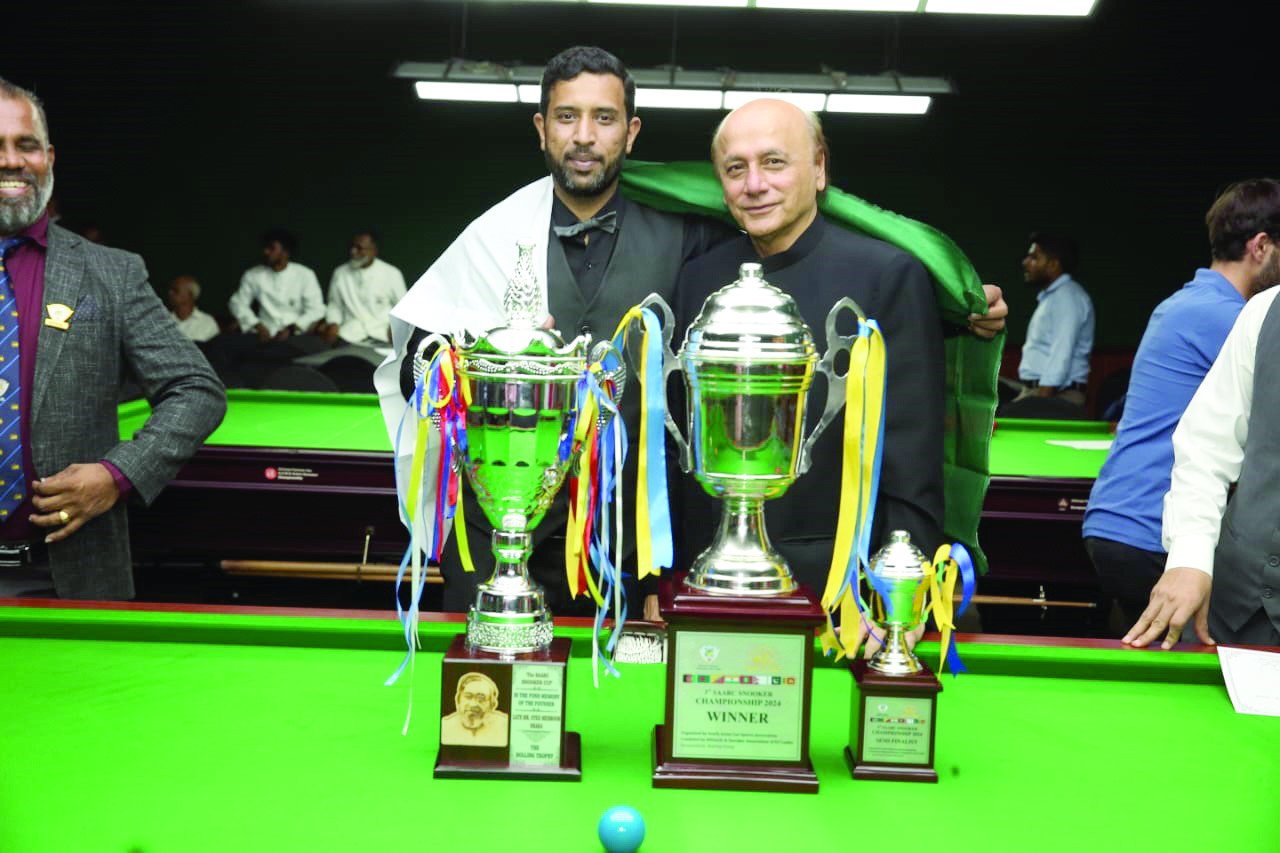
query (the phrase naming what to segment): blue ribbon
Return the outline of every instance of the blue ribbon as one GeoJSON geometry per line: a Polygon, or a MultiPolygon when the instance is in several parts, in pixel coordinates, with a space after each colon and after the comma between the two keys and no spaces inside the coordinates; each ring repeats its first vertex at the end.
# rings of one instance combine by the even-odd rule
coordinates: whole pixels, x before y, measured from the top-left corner
{"type": "MultiPolygon", "coordinates": [[[[976,587],[976,572],[971,556],[965,547],[957,541],[951,545],[951,556],[956,562],[961,574],[962,595],[961,604],[954,614],[957,618],[967,610],[976,587]]],[[[969,671],[961,659],[958,652],[953,630],[946,657],[946,664],[953,676],[969,671]]]]}

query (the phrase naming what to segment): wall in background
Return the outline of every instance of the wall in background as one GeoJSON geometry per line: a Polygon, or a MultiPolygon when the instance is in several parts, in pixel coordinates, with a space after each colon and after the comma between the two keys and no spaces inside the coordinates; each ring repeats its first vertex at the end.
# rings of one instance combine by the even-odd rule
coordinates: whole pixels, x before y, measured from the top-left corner
{"type": "MultiPolygon", "coordinates": [[[[462,51],[462,4],[370,0],[51,3],[46,22],[28,28],[18,50],[5,53],[0,74],[40,93],[47,103],[57,155],[58,193],[67,224],[99,223],[108,243],[143,254],[157,286],[184,271],[204,282],[206,310],[220,310],[245,267],[257,262],[257,236],[268,224],[286,224],[303,237],[297,259],[315,269],[325,285],[353,230],[371,225],[383,231],[383,256],[414,279],[470,219],[516,187],[545,173],[527,106],[425,104],[388,72],[400,59],[441,60],[462,51]]],[[[1020,343],[1034,300],[1018,268],[1028,230],[1059,226],[1078,235],[1084,250],[1080,277],[1096,299],[1100,345],[1135,346],[1150,309],[1208,259],[1202,216],[1216,193],[1233,179],[1276,173],[1274,109],[1253,99],[1263,80],[1261,51],[1210,53],[1236,37],[1245,6],[1236,2],[1146,5],[1104,0],[1089,20],[1015,20],[905,17],[899,20],[900,71],[951,76],[959,89],[924,118],[828,117],[835,185],[946,231],[965,249],[985,279],[1004,285],[1013,311],[1011,342],[1020,343]]],[[[713,10],[704,11],[473,3],[467,8],[466,56],[538,64],[568,44],[596,42],[638,68],[668,62],[677,21],[676,56],[684,67],[814,71],[819,63],[862,74],[882,69],[893,17],[713,10]]],[[[702,158],[719,113],[646,113],[635,156],[658,160],[702,158]]]]}

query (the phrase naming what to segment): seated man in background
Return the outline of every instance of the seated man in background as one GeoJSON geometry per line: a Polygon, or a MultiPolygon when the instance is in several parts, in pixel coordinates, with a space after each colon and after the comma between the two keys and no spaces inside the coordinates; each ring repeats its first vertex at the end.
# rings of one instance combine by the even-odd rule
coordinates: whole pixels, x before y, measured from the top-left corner
{"type": "Polygon", "coordinates": [[[229,308],[244,332],[256,335],[259,342],[282,341],[301,335],[314,326],[324,315],[324,301],[317,278],[311,269],[291,259],[297,248],[297,238],[288,230],[275,228],[264,233],[261,240],[263,263],[247,270],[243,275],[238,288],[229,301],[229,308]]]}
{"type": "Polygon", "coordinates": [[[1030,319],[1018,369],[1018,375],[1022,388],[1019,397],[1001,409],[1001,416],[1018,417],[1019,402],[1030,397],[1051,398],[1069,408],[1077,407],[1082,415],[1094,336],[1094,313],[1092,303],[1086,291],[1072,276],[1078,262],[1079,252],[1074,239],[1048,231],[1030,234],[1030,247],[1022,262],[1025,281],[1037,289],[1037,305],[1030,319]]]}
{"type": "Polygon", "coordinates": [[[405,281],[399,269],[378,257],[378,236],[371,230],[356,233],[352,238],[349,261],[334,269],[329,286],[327,307],[324,319],[317,323],[315,331],[332,345],[340,338],[346,343],[373,346],[387,346],[390,342],[389,312],[406,294],[405,281]]]}
{"type": "Polygon", "coordinates": [[[200,294],[200,285],[193,275],[179,275],[171,281],[165,298],[171,313],[178,325],[179,330],[189,339],[196,342],[205,342],[219,334],[219,326],[213,317],[199,309],[197,305],[200,294]]]}
{"type": "Polygon", "coordinates": [[[1265,179],[1244,181],[1227,188],[1214,202],[1205,217],[1212,257],[1210,267],[1198,269],[1192,279],[1154,310],[1136,354],[1131,373],[1125,410],[1112,448],[1091,493],[1083,525],[1084,542],[1105,593],[1119,604],[1127,627],[1137,621],[1148,604],[1151,589],[1162,576],[1167,558],[1161,539],[1161,513],[1174,459],[1172,438],[1176,425],[1219,352],[1247,299],[1280,282],[1280,253],[1274,248],[1273,235],[1280,234],[1280,182],[1265,179]]]}

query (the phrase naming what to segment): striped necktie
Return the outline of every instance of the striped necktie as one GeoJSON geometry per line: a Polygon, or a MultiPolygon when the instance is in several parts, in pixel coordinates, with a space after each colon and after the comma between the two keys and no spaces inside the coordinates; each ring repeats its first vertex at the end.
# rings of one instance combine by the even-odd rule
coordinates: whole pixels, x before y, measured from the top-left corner
{"type": "Polygon", "coordinates": [[[0,425],[0,497],[0,521],[7,520],[25,498],[21,435],[19,335],[17,300],[4,262],[10,251],[26,239],[19,237],[0,239],[0,425]]]}

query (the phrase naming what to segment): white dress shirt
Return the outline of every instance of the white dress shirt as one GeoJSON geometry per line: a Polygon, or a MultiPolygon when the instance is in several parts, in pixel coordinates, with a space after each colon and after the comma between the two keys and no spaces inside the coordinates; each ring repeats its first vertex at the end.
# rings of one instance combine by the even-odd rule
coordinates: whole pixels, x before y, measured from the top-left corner
{"type": "Polygon", "coordinates": [[[1018,369],[1019,378],[1025,381],[1036,381],[1039,385],[1060,388],[1087,381],[1095,326],[1093,306],[1085,289],[1069,275],[1063,274],[1037,295],[1037,306],[1030,319],[1018,369]]]}
{"type": "Polygon", "coordinates": [[[1191,401],[1173,435],[1174,457],[1170,489],[1164,500],[1162,539],[1169,556],[1165,568],[1191,567],[1212,575],[1214,557],[1230,485],[1238,479],[1248,438],[1256,350],[1260,331],[1270,308],[1280,292],[1280,288],[1272,288],[1252,298],[1241,312],[1218,356],[1191,401]]]}
{"type": "Polygon", "coordinates": [[[218,335],[220,330],[216,321],[212,316],[202,311],[198,307],[194,307],[186,319],[179,318],[176,313],[171,312],[180,330],[187,339],[199,342],[206,341],[218,335]]]}
{"type": "Polygon", "coordinates": [[[406,285],[402,274],[396,267],[375,257],[370,265],[356,269],[348,262],[334,269],[329,288],[326,322],[339,324],[339,337],[352,344],[373,341],[388,343],[390,339],[390,310],[406,295],[406,285]]]}
{"type": "Polygon", "coordinates": [[[228,307],[244,332],[251,332],[260,322],[272,336],[282,329],[293,325],[304,331],[322,318],[325,310],[323,296],[316,276],[310,268],[295,262],[289,262],[284,269],[278,272],[264,265],[255,266],[244,273],[238,289],[228,302],[228,307]],[[258,304],[258,313],[252,311],[255,300],[258,304]]]}

